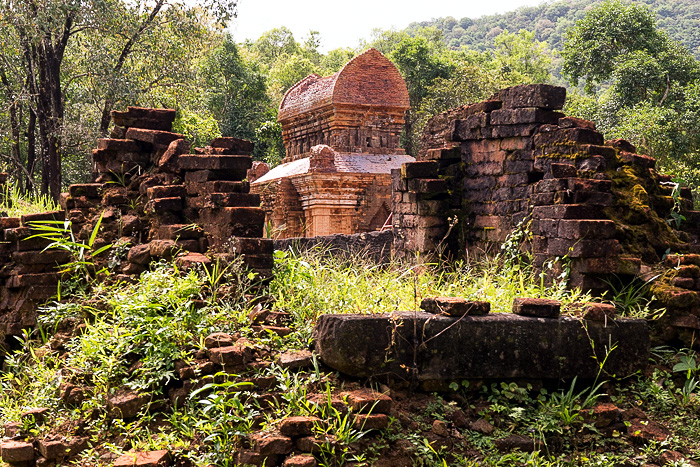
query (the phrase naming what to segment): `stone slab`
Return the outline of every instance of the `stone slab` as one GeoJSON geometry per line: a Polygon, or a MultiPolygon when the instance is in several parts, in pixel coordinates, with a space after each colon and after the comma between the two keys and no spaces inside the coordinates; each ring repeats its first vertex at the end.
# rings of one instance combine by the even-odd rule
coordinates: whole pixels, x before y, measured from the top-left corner
{"type": "Polygon", "coordinates": [[[646,367],[650,351],[649,330],[645,320],[610,320],[606,322],[582,321],[567,316],[558,319],[525,317],[508,313],[496,313],[485,316],[454,318],[419,312],[401,312],[390,315],[321,315],[314,331],[316,349],[323,363],[350,376],[367,377],[392,374],[402,378],[410,376],[407,369],[413,368],[414,342],[419,344],[416,355],[418,381],[490,378],[503,379],[528,379],[595,378],[598,373],[598,366],[591,343],[593,340],[599,361],[605,358],[604,350],[612,341],[618,347],[609,355],[604,370],[619,377],[631,374],[646,367]],[[418,336],[413,336],[414,329],[418,331],[418,336]]]}

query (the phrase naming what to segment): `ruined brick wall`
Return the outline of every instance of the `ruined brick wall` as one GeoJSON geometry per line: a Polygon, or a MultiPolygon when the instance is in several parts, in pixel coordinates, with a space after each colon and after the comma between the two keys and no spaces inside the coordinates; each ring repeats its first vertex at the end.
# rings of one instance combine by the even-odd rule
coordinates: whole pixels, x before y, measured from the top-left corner
{"type": "Polygon", "coordinates": [[[592,122],[564,116],[560,111],[565,101],[565,89],[546,85],[530,85],[505,89],[489,100],[438,115],[428,123],[422,141],[423,152],[417,162],[407,164],[393,174],[394,227],[398,247],[413,251],[432,252],[438,248],[458,257],[497,253],[507,236],[524,220],[532,235],[531,252],[538,269],[557,257],[571,267],[569,286],[600,292],[610,288],[607,281],[616,280],[628,283],[640,274],[644,280],[655,276],[654,291],[659,307],[667,307],[663,343],[675,338],[691,344],[700,328],[697,310],[700,305],[700,233],[698,229],[700,213],[694,211],[690,189],[676,186],[670,177],[656,172],[654,158],[640,154],[626,141],[605,141],[592,122]],[[672,211],[687,219],[678,225],[673,219],[672,211]],[[652,273],[655,269],[663,272],[657,276],[652,273]]]}
{"type": "MultiPolygon", "coordinates": [[[[262,237],[264,218],[259,196],[250,193],[245,177],[252,164],[252,143],[234,138],[216,138],[205,148],[191,148],[183,136],[170,131],[175,115],[175,110],[130,108],[125,112],[112,112],[115,128],[110,138],[98,140],[98,147],[93,151],[95,183],[71,185],[61,197],[61,211],[28,215],[20,218],[0,217],[0,333],[6,342],[12,342],[11,337],[36,324],[36,305],[54,295],[61,276],[56,266],[71,261],[70,253],[62,250],[44,249],[50,242],[35,236],[34,223],[68,219],[75,237],[82,242],[88,240],[98,220],[102,223],[93,248],[109,244],[118,245],[124,255],[112,258],[113,274],[125,280],[146,270],[152,260],[175,258],[181,267],[210,263],[215,256],[225,261],[241,254],[244,264],[264,278],[271,276],[273,243],[262,237]]],[[[107,252],[97,260],[106,264],[109,259],[107,252]]]]}
{"type": "MultiPolygon", "coordinates": [[[[669,178],[655,172],[653,158],[636,154],[628,142],[606,142],[591,122],[565,117],[560,111],[565,101],[565,88],[544,85],[530,85],[506,89],[490,100],[439,115],[428,124],[423,140],[424,152],[416,163],[406,165],[394,178],[394,224],[406,247],[413,250],[429,251],[442,241],[454,255],[496,253],[510,232],[524,219],[532,219],[532,252],[538,265],[554,257],[568,256],[573,263],[572,285],[596,289],[604,286],[598,278],[602,274],[629,274],[639,270],[641,262],[658,262],[666,249],[688,250],[678,238],[689,233],[674,232],[667,222],[674,204],[665,185],[669,178]],[[457,221],[447,240],[443,241],[450,225],[450,218],[457,221]]],[[[679,205],[689,217],[694,216],[688,190],[682,190],[679,205]]]]}

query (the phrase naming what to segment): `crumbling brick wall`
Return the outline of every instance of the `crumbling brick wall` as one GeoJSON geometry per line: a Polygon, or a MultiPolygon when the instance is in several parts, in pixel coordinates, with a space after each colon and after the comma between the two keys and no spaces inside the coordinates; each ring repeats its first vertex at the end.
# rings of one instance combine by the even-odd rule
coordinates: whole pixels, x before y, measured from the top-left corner
{"type": "MultiPolygon", "coordinates": [[[[93,151],[95,183],[71,185],[61,197],[61,211],[28,215],[20,218],[0,217],[0,333],[5,341],[36,324],[36,305],[54,295],[61,276],[56,266],[71,261],[70,253],[64,250],[44,249],[50,242],[35,235],[34,223],[69,220],[71,229],[79,240],[86,242],[101,218],[101,226],[93,247],[98,248],[106,244],[120,245],[124,257],[112,257],[113,272],[122,280],[146,270],[152,260],[175,258],[182,267],[209,262],[215,257],[228,262],[240,254],[244,264],[263,278],[271,277],[273,242],[263,237],[264,213],[260,207],[260,197],[250,193],[246,175],[252,164],[252,143],[234,138],[217,138],[204,148],[192,148],[182,135],[171,132],[175,110],[129,107],[128,111],[111,113],[115,126],[110,138],[98,140],[98,147],[93,151]]],[[[107,253],[97,261],[107,263],[107,253]]]]}
{"type": "Polygon", "coordinates": [[[393,173],[394,224],[398,247],[427,253],[440,248],[454,256],[496,254],[509,234],[524,220],[532,234],[531,252],[538,269],[554,258],[564,258],[571,268],[569,286],[601,292],[609,288],[607,281],[614,277],[627,281],[658,266],[668,253],[680,253],[675,262],[687,268],[662,274],[672,280],[657,280],[655,291],[660,306],[667,306],[677,325],[700,331],[700,320],[691,318],[700,304],[700,258],[692,255],[700,250],[697,227],[700,214],[694,211],[690,189],[675,186],[669,176],[657,173],[654,158],[637,154],[634,146],[624,141],[605,141],[592,122],[564,116],[561,112],[565,99],[565,88],[546,85],[528,85],[505,89],[487,101],[459,108],[437,116],[427,124],[422,140],[423,152],[415,163],[408,163],[393,173]],[[686,221],[677,226],[672,220],[672,210],[685,217],[686,221]]]}

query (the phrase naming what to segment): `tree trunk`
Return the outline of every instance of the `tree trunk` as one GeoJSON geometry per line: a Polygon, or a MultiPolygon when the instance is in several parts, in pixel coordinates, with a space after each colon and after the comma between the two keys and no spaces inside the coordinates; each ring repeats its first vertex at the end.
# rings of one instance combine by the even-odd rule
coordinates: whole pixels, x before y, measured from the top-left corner
{"type": "MultiPolygon", "coordinates": [[[[165,3],[165,0],[157,0],[153,8],[150,13],[125,44],[116,63],[115,64],[112,71],[114,74],[121,72],[126,60],[143,33],[154,21],[165,3]]],[[[108,129],[111,121],[111,111],[114,105],[114,101],[113,97],[109,96],[105,99],[100,122],[99,131],[102,136],[106,138],[108,129]]]]}

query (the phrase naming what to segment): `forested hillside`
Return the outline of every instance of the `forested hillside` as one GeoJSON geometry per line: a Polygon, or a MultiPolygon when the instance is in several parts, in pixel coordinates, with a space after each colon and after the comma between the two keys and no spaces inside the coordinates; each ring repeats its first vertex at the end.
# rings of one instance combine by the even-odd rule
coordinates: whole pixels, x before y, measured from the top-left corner
{"type": "MultiPolygon", "coordinates": [[[[549,1],[533,7],[523,7],[504,14],[485,16],[476,19],[468,18],[456,19],[452,17],[440,18],[411,24],[406,30],[412,34],[424,27],[434,26],[443,32],[445,42],[452,48],[467,47],[471,49],[483,51],[493,47],[495,38],[504,30],[516,32],[522,29],[535,32],[536,40],[547,41],[550,47],[557,50],[561,49],[564,36],[567,30],[583,17],[592,4],[600,3],[600,0],[565,0],[563,1],[549,1]]],[[[696,57],[700,59],[700,3],[696,0],[640,0],[635,3],[647,5],[657,16],[658,25],[674,39],[683,43],[696,57]]]]}

